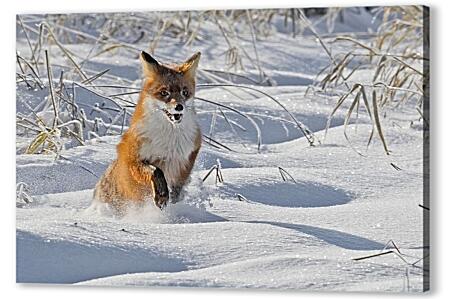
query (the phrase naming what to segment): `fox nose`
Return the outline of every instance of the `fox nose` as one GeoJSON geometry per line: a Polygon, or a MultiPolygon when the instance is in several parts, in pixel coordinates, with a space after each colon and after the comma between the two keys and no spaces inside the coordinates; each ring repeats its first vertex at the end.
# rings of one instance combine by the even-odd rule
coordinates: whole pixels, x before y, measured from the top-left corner
{"type": "Polygon", "coordinates": [[[177,111],[182,111],[184,108],[182,104],[177,104],[174,109],[177,111]]]}

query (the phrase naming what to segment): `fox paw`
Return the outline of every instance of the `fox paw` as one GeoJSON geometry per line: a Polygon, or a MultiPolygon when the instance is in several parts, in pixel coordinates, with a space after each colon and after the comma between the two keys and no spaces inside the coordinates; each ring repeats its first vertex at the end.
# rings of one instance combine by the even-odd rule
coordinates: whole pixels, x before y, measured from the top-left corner
{"type": "Polygon", "coordinates": [[[154,198],[154,202],[155,204],[158,208],[162,209],[166,206],[168,201],[169,201],[169,196],[165,195],[162,195],[156,194],[154,198]]]}

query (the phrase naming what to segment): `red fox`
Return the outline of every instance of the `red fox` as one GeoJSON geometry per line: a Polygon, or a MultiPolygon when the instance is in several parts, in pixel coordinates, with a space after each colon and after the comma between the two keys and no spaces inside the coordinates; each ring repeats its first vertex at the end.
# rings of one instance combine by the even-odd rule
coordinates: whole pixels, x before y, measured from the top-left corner
{"type": "Polygon", "coordinates": [[[123,135],[120,142],[117,146],[117,158],[109,167],[96,185],[94,192],[94,199],[107,203],[119,214],[123,214],[128,203],[143,203],[149,199],[153,199],[154,204],[161,209],[166,206],[169,200],[174,203],[180,200],[180,192],[188,180],[201,145],[202,136],[197,119],[193,101],[195,93],[195,76],[200,57],[199,51],[182,64],[176,65],[165,65],[160,63],[143,50],[140,55],[144,78],[143,86],[129,128],[123,135]]]}

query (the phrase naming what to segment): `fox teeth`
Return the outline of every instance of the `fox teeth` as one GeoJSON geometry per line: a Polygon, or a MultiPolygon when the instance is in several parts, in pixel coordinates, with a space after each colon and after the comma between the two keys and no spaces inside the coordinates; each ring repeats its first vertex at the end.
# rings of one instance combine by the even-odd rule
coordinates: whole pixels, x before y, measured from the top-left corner
{"type": "Polygon", "coordinates": [[[169,120],[173,123],[177,123],[181,122],[182,116],[182,114],[177,113],[175,114],[171,114],[168,110],[164,109],[163,111],[164,111],[169,120]]]}

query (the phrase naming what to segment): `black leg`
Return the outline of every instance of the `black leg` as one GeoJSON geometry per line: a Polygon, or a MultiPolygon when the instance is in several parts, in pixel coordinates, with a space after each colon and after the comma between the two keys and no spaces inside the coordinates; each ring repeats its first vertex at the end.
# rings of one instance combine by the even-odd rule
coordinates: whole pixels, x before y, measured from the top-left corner
{"type": "Polygon", "coordinates": [[[154,197],[153,199],[155,204],[158,208],[163,209],[166,205],[169,199],[169,192],[166,180],[163,172],[161,169],[154,165],[148,160],[143,160],[142,162],[145,167],[151,171],[154,188],[154,197]]]}
{"type": "Polygon", "coordinates": [[[173,186],[171,187],[170,196],[169,195],[171,204],[172,203],[176,203],[182,200],[183,199],[182,192],[183,186],[173,186]]]}

